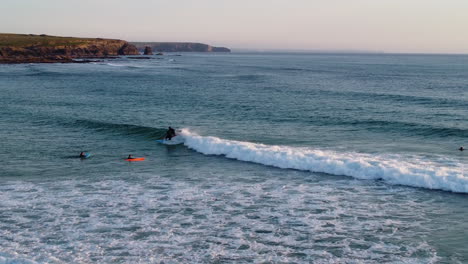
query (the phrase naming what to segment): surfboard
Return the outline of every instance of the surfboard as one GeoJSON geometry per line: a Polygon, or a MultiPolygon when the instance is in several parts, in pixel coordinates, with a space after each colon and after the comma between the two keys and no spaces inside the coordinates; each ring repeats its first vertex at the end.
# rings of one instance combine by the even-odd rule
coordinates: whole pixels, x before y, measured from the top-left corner
{"type": "Polygon", "coordinates": [[[182,144],[183,142],[183,138],[179,136],[175,136],[177,137],[173,137],[171,140],[161,139],[156,140],[156,142],[167,145],[173,145],[182,144]]]}
{"type": "Polygon", "coordinates": [[[143,157],[139,157],[141,158],[137,158],[125,159],[125,161],[131,161],[129,162],[138,161],[143,161],[146,159],[143,157]]]}
{"type": "Polygon", "coordinates": [[[83,157],[79,157],[82,159],[86,159],[90,157],[91,157],[91,153],[85,153],[83,157]]]}

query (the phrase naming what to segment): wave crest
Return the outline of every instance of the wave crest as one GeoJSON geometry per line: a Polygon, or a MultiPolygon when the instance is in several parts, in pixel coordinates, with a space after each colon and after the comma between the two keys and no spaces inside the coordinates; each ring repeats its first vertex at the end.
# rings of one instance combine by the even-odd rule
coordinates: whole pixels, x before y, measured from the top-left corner
{"type": "Polygon", "coordinates": [[[184,128],[181,133],[185,140],[184,145],[196,151],[208,155],[222,155],[228,158],[282,168],[349,176],[361,179],[381,179],[390,183],[432,189],[436,189],[462,193],[468,193],[468,176],[463,176],[462,164],[455,162],[445,163],[426,160],[422,157],[408,157],[396,155],[375,155],[359,153],[343,152],[283,146],[269,145],[223,139],[210,136],[201,136],[184,128]]]}

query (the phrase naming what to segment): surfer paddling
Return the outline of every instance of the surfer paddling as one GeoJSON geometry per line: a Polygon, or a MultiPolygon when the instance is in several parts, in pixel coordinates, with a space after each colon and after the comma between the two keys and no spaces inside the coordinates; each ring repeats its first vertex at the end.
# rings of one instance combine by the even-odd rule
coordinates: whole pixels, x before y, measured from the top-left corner
{"type": "Polygon", "coordinates": [[[458,149],[460,151],[464,151],[465,150],[463,146],[462,146],[458,149]]]}

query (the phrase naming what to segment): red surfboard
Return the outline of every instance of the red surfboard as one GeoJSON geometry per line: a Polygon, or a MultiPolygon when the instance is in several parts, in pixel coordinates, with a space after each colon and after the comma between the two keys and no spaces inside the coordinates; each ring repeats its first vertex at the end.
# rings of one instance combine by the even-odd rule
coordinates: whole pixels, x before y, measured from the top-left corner
{"type": "Polygon", "coordinates": [[[124,159],[127,161],[143,161],[146,159],[143,157],[138,158],[124,159]]]}

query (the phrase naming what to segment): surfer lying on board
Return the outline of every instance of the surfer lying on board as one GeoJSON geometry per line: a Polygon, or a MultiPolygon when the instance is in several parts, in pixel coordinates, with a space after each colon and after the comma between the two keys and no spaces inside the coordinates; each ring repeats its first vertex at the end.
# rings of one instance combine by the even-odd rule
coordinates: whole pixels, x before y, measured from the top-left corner
{"type": "Polygon", "coordinates": [[[81,158],[87,157],[86,156],[85,152],[81,152],[79,156],[81,158]]]}
{"type": "Polygon", "coordinates": [[[165,139],[171,140],[172,138],[176,136],[176,134],[175,130],[171,127],[169,127],[167,132],[166,133],[165,139]]]}

